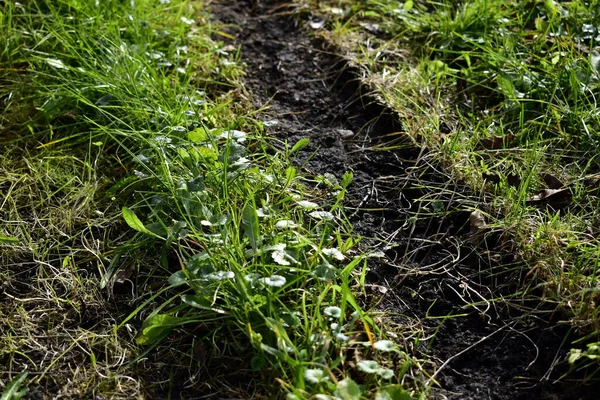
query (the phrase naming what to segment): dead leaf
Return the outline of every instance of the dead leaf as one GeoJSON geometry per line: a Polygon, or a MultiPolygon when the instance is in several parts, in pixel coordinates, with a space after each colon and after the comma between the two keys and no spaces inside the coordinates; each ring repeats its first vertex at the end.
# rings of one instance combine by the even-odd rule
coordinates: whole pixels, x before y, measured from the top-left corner
{"type": "Polygon", "coordinates": [[[527,204],[533,205],[546,204],[552,206],[562,206],[570,204],[572,198],[572,194],[569,188],[555,189],[545,189],[541,190],[538,194],[532,196],[527,200],[527,204]]]}
{"type": "Polygon", "coordinates": [[[486,138],[480,140],[478,147],[486,149],[499,149],[503,147],[511,142],[515,139],[516,135],[511,132],[504,136],[497,135],[486,138]]]}
{"type": "Polygon", "coordinates": [[[500,183],[501,180],[500,175],[493,173],[482,173],[482,178],[487,181],[494,183],[500,183]]]}
{"type": "Polygon", "coordinates": [[[554,176],[550,174],[544,174],[543,177],[544,182],[545,182],[549,189],[560,189],[564,188],[565,185],[558,179],[554,176]]]}
{"type": "Polygon", "coordinates": [[[483,214],[480,210],[476,210],[471,213],[469,217],[470,225],[470,229],[468,241],[473,244],[477,244],[481,243],[484,238],[487,228],[486,230],[487,225],[483,214]]]}
{"type": "Polygon", "coordinates": [[[521,183],[521,178],[519,175],[512,173],[507,175],[507,183],[511,186],[515,187],[519,187],[521,183]]]}
{"type": "Polygon", "coordinates": [[[586,192],[587,193],[591,195],[600,195],[600,178],[596,176],[592,176],[594,177],[589,177],[584,180],[584,185],[586,192]]]}
{"type": "MultiPolygon", "coordinates": [[[[510,186],[517,187],[521,184],[521,179],[519,175],[513,173],[506,175],[507,182],[510,186]]],[[[483,173],[482,176],[483,179],[496,184],[501,182],[501,177],[499,174],[493,173],[483,173]]]]}
{"type": "Polygon", "coordinates": [[[486,226],[486,223],[484,215],[478,210],[474,210],[470,215],[469,219],[470,221],[471,233],[477,232],[480,229],[486,226]]]}
{"type": "Polygon", "coordinates": [[[113,284],[122,285],[128,283],[134,286],[135,275],[137,271],[137,266],[135,262],[130,262],[129,264],[122,268],[117,271],[113,277],[113,284]]]}

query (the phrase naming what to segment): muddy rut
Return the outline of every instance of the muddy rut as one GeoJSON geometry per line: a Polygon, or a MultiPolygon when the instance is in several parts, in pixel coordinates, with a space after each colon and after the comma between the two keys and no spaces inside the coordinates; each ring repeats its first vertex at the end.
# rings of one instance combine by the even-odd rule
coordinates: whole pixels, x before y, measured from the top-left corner
{"type": "Polygon", "coordinates": [[[554,327],[549,318],[534,317],[522,311],[531,305],[502,303],[464,308],[466,304],[478,303],[515,289],[519,283],[520,275],[498,273],[498,268],[515,261],[508,258],[493,259],[479,250],[464,246],[468,217],[467,206],[478,200],[468,197],[469,188],[450,182],[427,153],[409,143],[396,142],[402,126],[385,108],[373,103],[332,47],[309,32],[308,24],[293,11],[291,4],[220,1],[211,4],[215,18],[228,25],[226,30],[237,39],[230,44],[240,45],[242,58],[246,66],[245,84],[257,108],[267,107],[258,117],[268,123],[267,133],[292,144],[305,136],[311,140],[296,161],[310,173],[342,175],[346,170],[355,173],[347,204],[357,233],[371,239],[366,241],[386,255],[372,263],[368,277],[370,294],[362,299],[366,306],[392,312],[391,322],[409,332],[405,342],[411,351],[439,370],[435,378],[441,384],[431,392],[433,398],[472,399],[597,399],[596,390],[559,378],[567,369],[563,362],[569,349],[561,346],[567,332],[554,327]],[[409,334],[417,324],[427,340],[416,341],[409,334]],[[433,217],[425,217],[427,208],[424,204],[442,209],[433,217]],[[380,151],[388,140],[395,140],[396,150],[380,151]]]}

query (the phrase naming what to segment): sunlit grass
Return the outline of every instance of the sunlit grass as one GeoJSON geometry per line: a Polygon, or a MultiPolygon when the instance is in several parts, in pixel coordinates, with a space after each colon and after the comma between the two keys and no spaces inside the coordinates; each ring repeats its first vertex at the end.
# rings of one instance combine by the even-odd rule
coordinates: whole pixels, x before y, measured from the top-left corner
{"type": "MultiPolygon", "coordinates": [[[[599,56],[593,47],[599,38],[596,23],[599,11],[597,2],[572,1],[568,2],[546,1],[532,2],[481,0],[435,2],[370,0],[365,2],[341,1],[321,6],[321,11],[333,21],[331,38],[364,72],[364,81],[383,101],[397,112],[404,125],[404,132],[432,152],[430,156],[454,179],[466,183],[483,200],[468,205],[484,212],[488,232],[501,236],[500,249],[524,262],[523,285],[525,296],[536,296],[549,307],[559,308],[562,319],[570,322],[587,341],[598,339],[597,293],[598,205],[598,152],[599,148],[597,100],[600,74],[598,67],[599,56]],[[331,13],[331,6],[343,10],[331,13]]],[[[586,351],[575,350],[572,359],[596,358],[597,348],[592,344],[586,351]]]]}
{"type": "MultiPolygon", "coordinates": [[[[368,257],[357,252],[357,241],[340,205],[353,178],[351,172],[310,190],[305,181],[312,180],[291,166],[291,160],[306,140],[291,147],[282,142],[274,146],[262,133],[262,125],[240,95],[242,69],[236,50],[211,38],[221,36],[200,2],[178,1],[36,1],[3,4],[0,9],[0,74],[1,129],[9,150],[0,159],[3,186],[1,223],[3,276],[10,299],[2,303],[2,322],[11,333],[3,339],[4,375],[11,378],[26,370],[33,372],[24,383],[39,391],[52,385],[73,396],[141,397],[150,378],[141,368],[155,349],[174,361],[182,350],[188,353],[190,377],[206,367],[196,359],[197,344],[214,359],[227,352],[235,354],[255,390],[266,395],[301,399],[324,393],[355,399],[372,395],[419,396],[426,391],[423,368],[398,344],[391,342],[353,296],[363,280],[368,257]],[[125,287],[128,295],[114,294],[125,287]],[[42,324],[53,328],[42,333],[42,324]],[[47,354],[40,362],[39,351],[47,354]]],[[[194,383],[199,391],[228,395],[227,385],[216,386],[210,381],[194,383]]],[[[182,390],[176,381],[164,384],[161,390],[182,390]]],[[[210,378],[221,383],[227,374],[210,378]]]]}

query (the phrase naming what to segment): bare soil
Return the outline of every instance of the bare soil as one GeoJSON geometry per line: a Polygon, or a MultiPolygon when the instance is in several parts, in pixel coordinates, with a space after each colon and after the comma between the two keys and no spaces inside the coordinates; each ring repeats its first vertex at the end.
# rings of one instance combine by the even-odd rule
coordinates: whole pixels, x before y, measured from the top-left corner
{"type": "Polygon", "coordinates": [[[517,261],[499,243],[489,243],[486,250],[467,244],[469,207],[481,201],[465,187],[448,179],[427,152],[405,140],[398,140],[402,125],[391,112],[364,93],[354,73],[331,45],[312,34],[307,22],[311,15],[299,15],[291,4],[225,0],[212,3],[214,17],[229,25],[228,32],[237,38],[232,44],[239,45],[247,74],[245,81],[256,107],[269,107],[259,116],[263,121],[277,121],[266,129],[269,134],[292,144],[302,138],[309,137],[312,143],[298,156],[297,163],[310,173],[342,175],[347,170],[355,174],[346,205],[353,212],[352,219],[357,233],[371,239],[366,242],[381,249],[387,257],[373,261],[368,277],[370,294],[362,299],[367,306],[391,312],[390,322],[399,327],[418,324],[427,337],[418,342],[411,338],[406,343],[414,353],[442,368],[436,377],[440,385],[431,392],[434,398],[469,399],[596,399],[598,387],[582,385],[576,377],[559,379],[568,369],[565,360],[569,347],[568,331],[555,325],[559,315],[526,301],[484,302],[519,290],[525,279],[517,261]],[[427,217],[422,199],[431,199],[428,205],[438,211],[427,217]],[[392,139],[398,147],[394,150],[378,150],[392,139]]]}

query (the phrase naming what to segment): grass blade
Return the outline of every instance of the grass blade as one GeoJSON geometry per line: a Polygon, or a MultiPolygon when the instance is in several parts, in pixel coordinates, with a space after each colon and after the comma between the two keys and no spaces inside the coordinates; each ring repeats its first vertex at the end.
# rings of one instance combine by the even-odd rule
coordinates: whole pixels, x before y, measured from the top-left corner
{"type": "Polygon", "coordinates": [[[242,223],[246,237],[250,240],[250,243],[254,251],[258,250],[260,243],[260,233],[258,215],[255,207],[252,203],[248,203],[245,207],[243,211],[242,219],[242,223]]]}
{"type": "Polygon", "coordinates": [[[15,377],[7,386],[0,398],[0,400],[17,400],[23,398],[28,392],[30,388],[26,388],[19,390],[21,387],[28,374],[27,372],[22,372],[15,377]]]}

